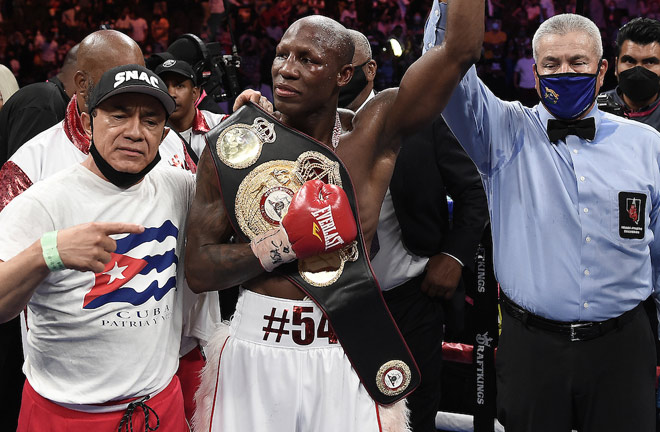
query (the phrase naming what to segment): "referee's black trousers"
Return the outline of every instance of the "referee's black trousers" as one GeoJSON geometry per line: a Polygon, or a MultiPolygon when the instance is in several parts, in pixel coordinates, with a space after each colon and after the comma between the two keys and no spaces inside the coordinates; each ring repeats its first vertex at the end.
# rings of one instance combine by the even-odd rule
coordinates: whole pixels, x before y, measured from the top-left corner
{"type": "Polygon", "coordinates": [[[570,432],[573,428],[580,432],[655,432],[655,345],[647,316],[640,307],[632,320],[605,334],[587,341],[570,341],[567,336],[549,332],[524,324],[509,315],[503,308],[502,333],[499,342],[496,360],[498,395],[498,418],[508,432],[570,432]]]}

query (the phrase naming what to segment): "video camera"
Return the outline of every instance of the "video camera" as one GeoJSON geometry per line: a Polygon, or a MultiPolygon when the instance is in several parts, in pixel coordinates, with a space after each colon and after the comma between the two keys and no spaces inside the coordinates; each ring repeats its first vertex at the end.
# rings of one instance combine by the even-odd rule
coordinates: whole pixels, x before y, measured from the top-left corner
{"type": "Polygon", "coordinates": [[[605,93],[602,93],[598,95],[596,100],[598,108],[603,111],[619,116],[624,117],[624,107],[618,103],[609,95],[605,93]]]}
{"type": "Polygon", "coordinates": [[[241,91],[238,79],[237,70],[240,66],[240,59],[234,44],[232,55],[224,54],[220,43],[216,42],[206,44],[197,36],[189,33],[179,37],[168,47],[166,52],[151,55],[146,61],[147,68],[153,70],[165,61],[170,59],[183,60],[191,65],[196,75],[198,84],[217,102],[227,101],[236,98],[241,91]]]}

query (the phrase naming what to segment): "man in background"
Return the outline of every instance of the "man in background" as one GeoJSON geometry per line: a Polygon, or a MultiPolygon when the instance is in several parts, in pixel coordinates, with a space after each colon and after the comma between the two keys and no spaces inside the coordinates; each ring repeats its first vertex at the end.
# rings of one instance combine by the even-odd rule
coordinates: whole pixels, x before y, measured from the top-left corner
{"type": "Polygon", "coordinates": [[[206,144],[204,134],[208,132],[223,119],[223,115],[200,109],[196,106],[201,94],[201,89],[197,82],[197,78],[190,64],[182,60],[171,59],[166,61],[156,68],[155,72],[162,78],[168,87],[168,91],[176,103],[176,107],[169,120],[169,125],[182,141],[191,157],[196,164],[206,144]]]}
{"type": "Polygon", "coordinates": [[[79,45],[75,45],[67,54],[58,74],[46,82],[31,84],[20,89],[5,103],[0,111],[0,165],[5,163],[16,151],[20,146],[39,133],[63,120],[67,105],[75,93],[74,77],[76,70],[77,51],[79,45]]]}
{"type": "Polygon", "coordinates": [[[650,18],[636,18],[620,28],[616,42],[617,55],[614,72],[618,80],[618,86],[614,89],[606,92],[599,97],[599,103],[604,109],[626,117],[649,125],[660,131],[660,110],[657,109],[660,101],[660,22],[650,18]]]}

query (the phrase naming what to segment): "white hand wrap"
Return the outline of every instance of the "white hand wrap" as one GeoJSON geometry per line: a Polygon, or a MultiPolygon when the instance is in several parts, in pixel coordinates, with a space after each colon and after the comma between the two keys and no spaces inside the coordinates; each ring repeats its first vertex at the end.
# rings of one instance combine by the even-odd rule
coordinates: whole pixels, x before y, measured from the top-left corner
{"type": "Polygon", "coordinates": [[[297,258],[295,253],[292,248],[285,230],[281,227],[275,228],[253,238],[250,244],[251,249],[254,254],[259,260],[262,266],[266,271],[270,272],[279,265],[293,261],[297,258]]]}

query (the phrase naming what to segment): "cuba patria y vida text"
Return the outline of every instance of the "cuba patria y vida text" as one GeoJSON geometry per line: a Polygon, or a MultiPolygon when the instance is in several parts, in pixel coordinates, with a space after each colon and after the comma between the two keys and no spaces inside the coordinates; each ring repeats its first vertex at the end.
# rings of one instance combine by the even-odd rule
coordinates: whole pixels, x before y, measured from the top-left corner
{"type": "Polygon", "coordinates": [[[165,308],[156,307],[149,309],[124,310],[116,312],[114,317],[101,320],[101,326],[108,327],[123,327],[134,328],[151,326],[156,325],[171,318],[172,314],[169,304],[164,307],[165,308]]]}

